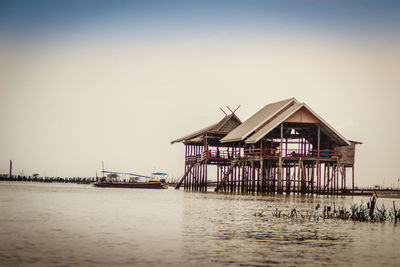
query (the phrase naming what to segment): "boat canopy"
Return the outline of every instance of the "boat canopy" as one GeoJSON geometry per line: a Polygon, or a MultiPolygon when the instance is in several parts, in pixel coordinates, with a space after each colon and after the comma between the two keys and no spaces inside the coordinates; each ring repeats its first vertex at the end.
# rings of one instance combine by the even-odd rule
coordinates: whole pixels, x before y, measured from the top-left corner
{"type": "Polygon", "coordinates": [[[155,172],[151,174],[154,175],[164,176],[169,175],[167,173],[159,172],[155,172]]]}
{"type": "Polygon", "coordinates": [[[153,179],[153,177],[146,176],[132,173],[120,172],[105,171],[101,171],[104,173],[115,174],[121,174],[130,175],[143,178],[149,179],[153,179]]]}

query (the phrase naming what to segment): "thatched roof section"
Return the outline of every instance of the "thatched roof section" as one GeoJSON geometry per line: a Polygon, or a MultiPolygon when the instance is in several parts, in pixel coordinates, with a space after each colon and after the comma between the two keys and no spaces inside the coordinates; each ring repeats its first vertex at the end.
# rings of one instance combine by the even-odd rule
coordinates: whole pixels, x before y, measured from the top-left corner
{"type": "Polygon", "coordinates": [[[240,119],[234,114],[229,114],[231,115],[226,115],[223,119],[216,123],[185,136],[172,141],[171,144],[179,142],[194,142],[199,143],[203,141],[203,137],[207,136],[214,137],[218,136],[218,140],[219,139],[226,135],[242,123],[240,119]]]}

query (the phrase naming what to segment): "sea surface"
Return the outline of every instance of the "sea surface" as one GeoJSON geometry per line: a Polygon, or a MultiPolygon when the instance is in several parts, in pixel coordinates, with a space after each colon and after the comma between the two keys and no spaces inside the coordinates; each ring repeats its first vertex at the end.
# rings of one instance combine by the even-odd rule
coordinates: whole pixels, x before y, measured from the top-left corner
{"type": "MultiPolygon", "coordinates": [[[[0,266],[7,266],[400,266],[400,224],[355,222],[336,220],[307,220],[272,217],[272,212],[277,208],[288,212],[294,207],[299,211],[315,210],[316,205],[349,206],[353,203],[367,202],[368,198],[360,197],[248,195],[185,192],[171,188],[166,190],[123,189],[97,188],[91,185],[11,182],[0,182],[0,266]],[[253,216],[261,212],[264,216],[253,216]]],[[[393,200],[378,198],[377,206],[393,207],[393,200]]],[[[400,206],[398,198],[395,205],[400,206]]]]}

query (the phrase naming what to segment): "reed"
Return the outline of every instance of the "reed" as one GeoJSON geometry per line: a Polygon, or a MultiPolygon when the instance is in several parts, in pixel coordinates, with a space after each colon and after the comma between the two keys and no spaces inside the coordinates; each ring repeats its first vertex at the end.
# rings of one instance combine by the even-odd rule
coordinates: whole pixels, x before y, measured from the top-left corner
{"type": "MultiPolygon", "coordinates": [[[[377,197],[372,197],[366,205],[362,202],[359,204],[352,204],[349,209],[343,206],[335,207],[337,206],[325,206],[321,210],[319,204],[313,210],[300,212],[296,208],[292,208],[289,212],[280,211],[277,207],[272,213],[272,217],[295,219],[310,220],[314,220],[316,221],[329,219],[354,221],[375,223],[394,222],[395,225],[400,219],[400,209],[396,208],[395,201],[393,201],[393,207],[388,209],[382,204],[380,208],[376,205],[377,197]]],[[[265,217],[266,215],[262,212],[257,213],[253,216],[265,217]]]]}

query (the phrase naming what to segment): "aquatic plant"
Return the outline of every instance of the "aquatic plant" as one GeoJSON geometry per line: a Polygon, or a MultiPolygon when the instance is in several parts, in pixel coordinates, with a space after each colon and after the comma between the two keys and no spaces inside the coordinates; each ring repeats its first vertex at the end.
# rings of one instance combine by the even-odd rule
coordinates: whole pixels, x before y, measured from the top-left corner
{"type": "Polygon", "coordinates": [[[351,205],[349,211],[343,206],[336,207],[336,205],[332,206],[324,206],[321,213],[318,213],[319,205],[313,210],[309,211],[305,211],[305,213],[300,212],[294,207],[290,212],[286,213],[282,211],[277,208],[272,212],[272,216],[280,218],[282,217],[287,218],[293,218],[291,219],[299,218],[305,220],[313,220],[317,221],[321,219],[332,219],[347,220],[365,222],[378,222],[382,223],[388,221],[394,222],[396,225],[400,218],[400,209],[396,208],[394,200],[393,203],[393,208],[388,209],[383,205],[379,208],[376,204],[377,197],[373,197],[364,206],[364,203],[356,204],[351,205]]]}
{"type": "Polygon", "coordinates": [[[394,223],[397,224],[397,221],[400,221],[400,209],[396,209],[395,202],[394,200],[393,202],[393,206],[392,210],[390,210],[389,215],[392,220],[394,220],[394,223]]]}

